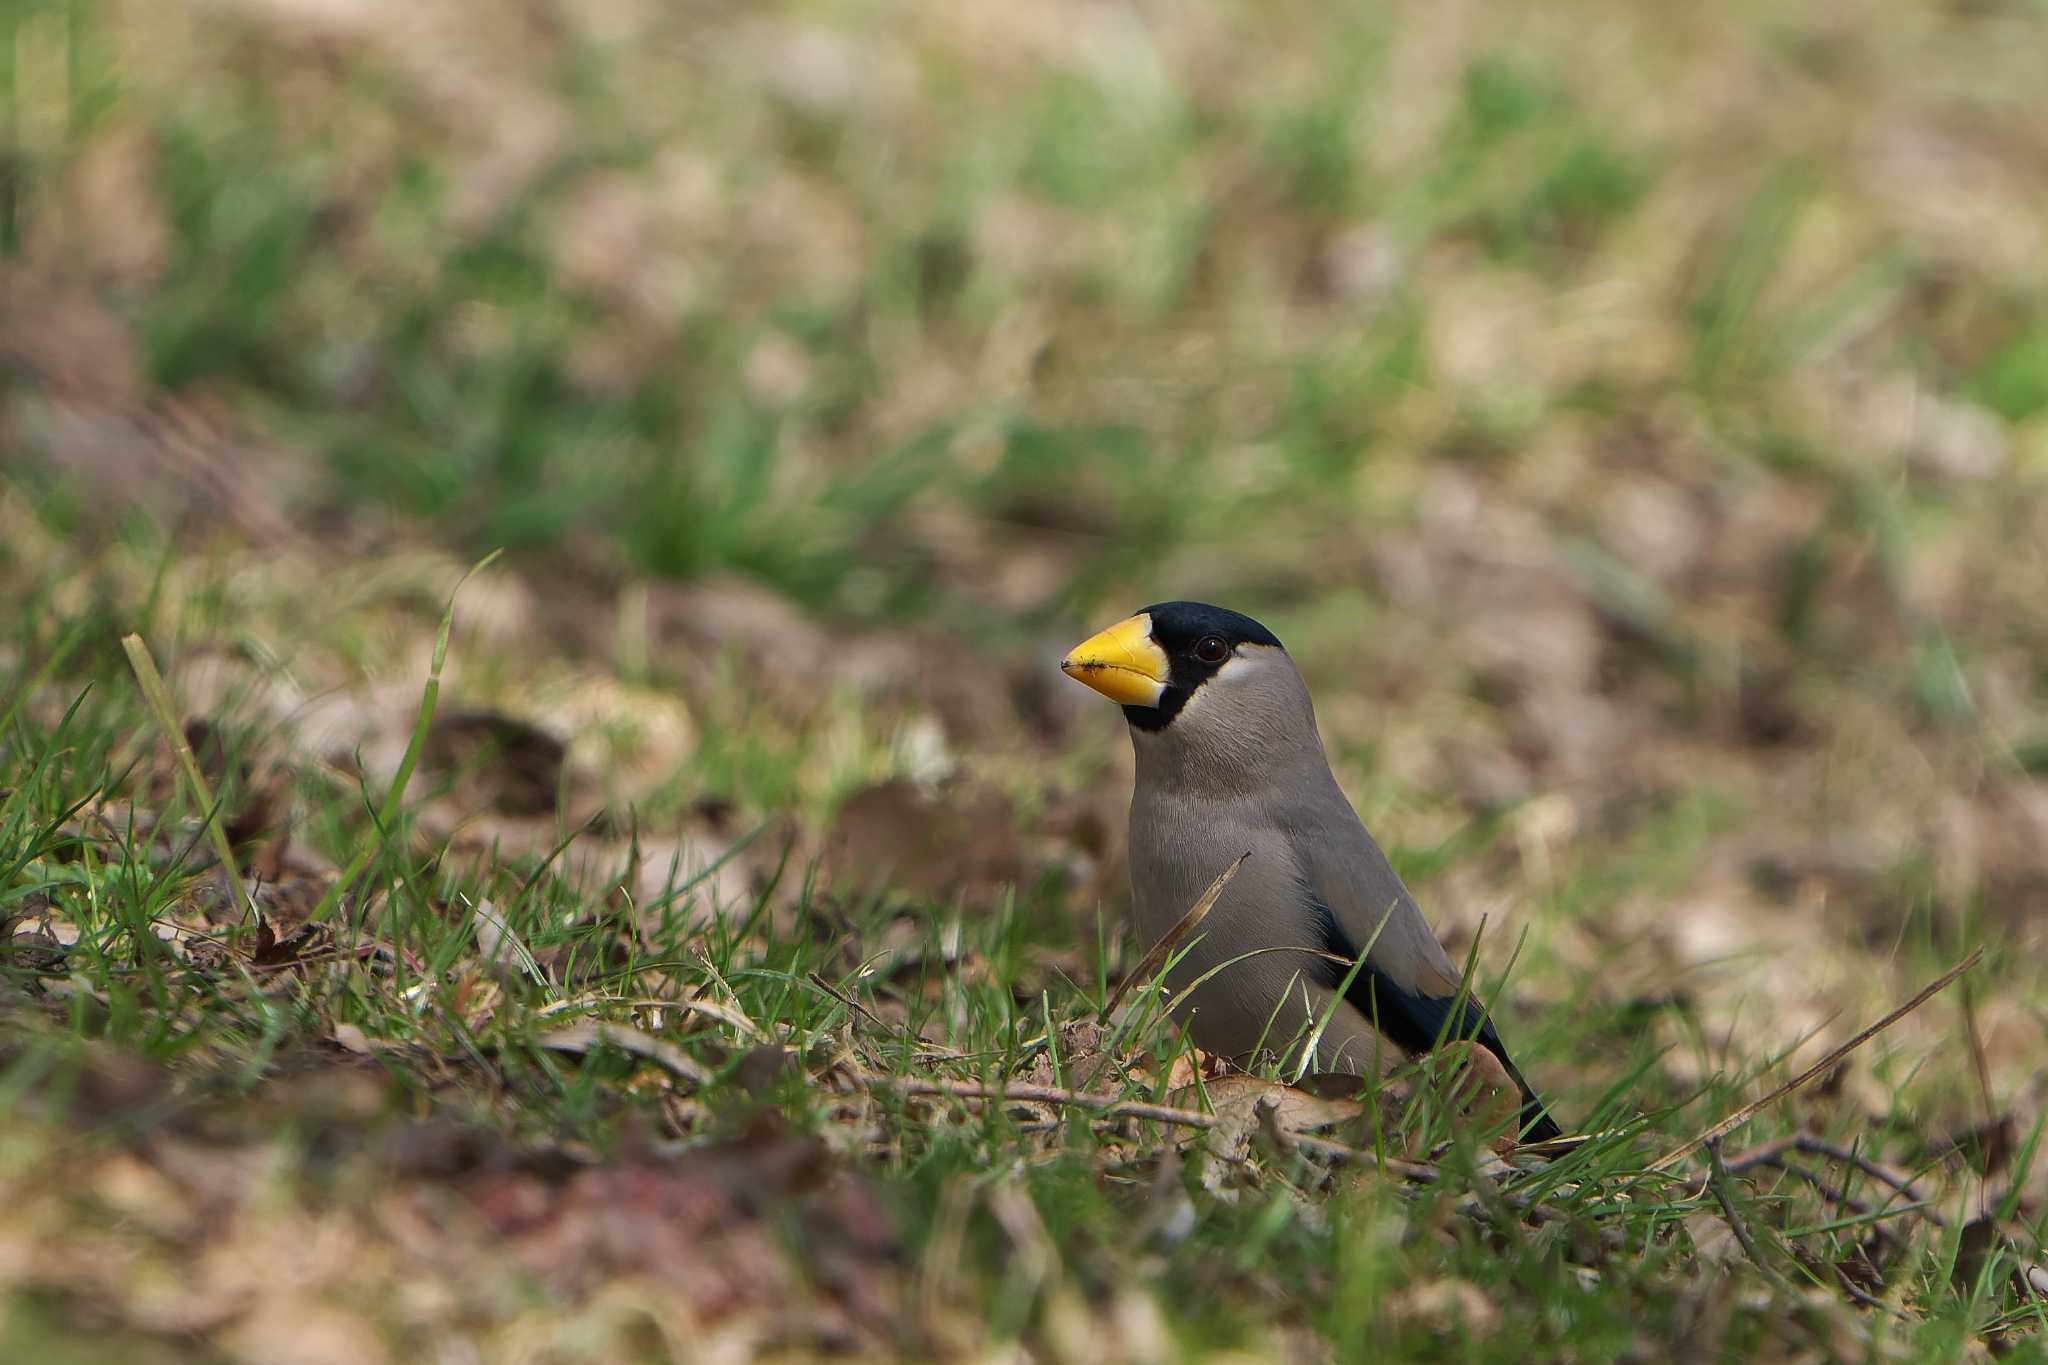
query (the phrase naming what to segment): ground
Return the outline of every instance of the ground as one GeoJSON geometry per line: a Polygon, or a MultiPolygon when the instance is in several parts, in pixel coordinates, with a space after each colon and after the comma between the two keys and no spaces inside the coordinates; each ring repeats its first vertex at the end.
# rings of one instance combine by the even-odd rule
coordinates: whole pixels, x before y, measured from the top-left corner
{"type": "Polygon", "coordinates": [[[2042,1353],[2048,861],[2048,104],[2037,73],[2048,15],[2025,0],[1653,9],[1603,0],[1532,7],[867,3],[668,6],[639,0],[19,0],[0,11],[0,591],[14,603],[0,658],[0,1357],[47,1360],[1347,1359],[2032,1358],[2042,1353]],[[1116,711],[1055,668],[1084,633],[1163,597],[1213,599],[1259,616],[1302,663],[1339,779],[1493,1006],[1519,1063],[1583,1143],[1503,1158],[1454,1056],[1416,1071],[1386,1104],[1230,1074],[1177,1039],[1123,921],[1129,752],[1116,711]],[[1981,949],[1974,967],[1788,1095],[1772,1094],[1981,949]]]}

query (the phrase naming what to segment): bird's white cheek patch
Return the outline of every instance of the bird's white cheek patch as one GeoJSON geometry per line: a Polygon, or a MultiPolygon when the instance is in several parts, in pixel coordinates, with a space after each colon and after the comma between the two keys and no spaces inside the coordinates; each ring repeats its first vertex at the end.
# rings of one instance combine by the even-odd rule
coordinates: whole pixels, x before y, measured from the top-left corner
{"type": "Polygon", "coordinates": [[[1194,710],[1210,695],[1240,689],[1269,667],[1263,647],[1246,645],[1239,648],[1250,652],[1239,652],[1226,659],[1205,682],[1193,691],[1183,709],[1183,714],[1194,710]]]}
{"type": "Polygon", "coordinates": [[[1194,690],[1183,704],[1174,723],[1190,730],[1203,724],[1205,711],[1214,710],[1214,699],[1238,688],[1260,667],[1260,660],[1236,653],[1223,662],[1210,677],[1194,690]]]}
{"type": "Polygon", "coordinates": [[[1210,678],[1192,692],[1183,703],[1174,723],[1181,724],[1199,716],[1212,690],[1224,677],[1237,660],[1229,660],[1210,678]]]}

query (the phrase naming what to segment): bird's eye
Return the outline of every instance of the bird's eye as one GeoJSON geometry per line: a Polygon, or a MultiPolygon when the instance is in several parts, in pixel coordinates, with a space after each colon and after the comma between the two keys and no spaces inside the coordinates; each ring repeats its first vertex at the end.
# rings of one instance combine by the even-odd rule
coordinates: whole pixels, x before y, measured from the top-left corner
{"type": "Polygon", "coordinates": [[[1195,656],[1202,662],[1208,664],[1220,663],[1230,654],[1230,647],[1223,637],[1216,635],[1210,635],[1202,638],[1195,647],[1195,656]]]}

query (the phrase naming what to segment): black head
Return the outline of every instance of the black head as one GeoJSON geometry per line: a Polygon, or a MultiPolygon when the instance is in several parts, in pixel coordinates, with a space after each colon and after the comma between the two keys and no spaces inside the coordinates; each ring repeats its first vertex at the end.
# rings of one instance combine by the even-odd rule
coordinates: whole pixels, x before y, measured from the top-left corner
{"type": "Polygon", "coordinates": [[[1156,731],[1165,728],[1179,713],[1190,697],[1245,645],[1284,649],[1275,634],[1249,616],[1208,604],[1188,601],[1172,601],[1147,606],[1140,614],[1149,617],[1151,639],[1169,659],[1169,676],[1157,706],[1126,705],[1123,709],[1129,723],[1139,729],[1156,731]]]}

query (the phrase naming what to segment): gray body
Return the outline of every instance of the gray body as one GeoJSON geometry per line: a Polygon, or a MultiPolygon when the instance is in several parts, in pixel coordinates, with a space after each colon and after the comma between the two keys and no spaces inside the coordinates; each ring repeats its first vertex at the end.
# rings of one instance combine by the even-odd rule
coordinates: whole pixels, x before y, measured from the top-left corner
{"type": "Polygon", "coordinates": [[[1407,890],[1337,785],[1322,746],[1306,686],[1284,650],[1244,645],[1163,730],[1131,729],[1138,764],[1130,815],[1129,849],[1138,940],[1148,946],[1173,929],[1219,873],[1242,852],[1250,856],[1196,931],[1199,938],[1167,976],[1175,996],[1219,965],[1249,953],[1196,988],[1178,1012],[1198,1046],[1248,1064],[1264,1054],[1299,1062],[1302,1043],[1326,1016],[1312,1069],[1370,1075],[1399,1060],[1362,1011],[1329,987],[1327,916],[1352,944],[1367,946],[1366,964],[1399,989],[1429,998],[1455,997],[1461,977],[1407,890]]]}

